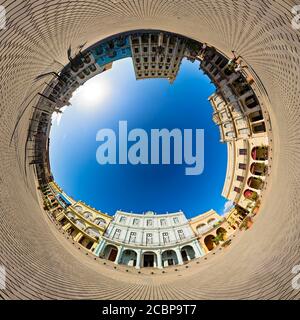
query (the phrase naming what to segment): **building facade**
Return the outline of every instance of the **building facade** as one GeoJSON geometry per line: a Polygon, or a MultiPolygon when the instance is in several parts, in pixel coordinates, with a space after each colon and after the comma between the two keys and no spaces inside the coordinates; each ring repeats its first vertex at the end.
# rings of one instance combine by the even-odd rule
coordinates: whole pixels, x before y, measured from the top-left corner
{"type": "Polygon", "coordinates": [[[246,210],[241,207],[237,206],[236,206],[230,210],[226,216],[226,220],[230,226],[232,228],[235,230],[239,228],[246,217],[247,217],[248,213],[246,210]]]}
{"type": "Polygon", "coordinates": [[[186,40],[182,37],[173,34],[151,31],[153,32],[135,33],[130,36],[130,41],[132,53],[132,59],[137,80],[151,78],[165,78],[169,79],[170,83],[173,83],[177,75],[186,50],[186,40]]]}
{"type": "Polygon", "coordinates": [[[117,264],[123,264],[137,268],[146,267],[154,267],[161,268],[173,265],[181,264],[204,255],[204,251],[199,244],[191,227],[183,212],[179,212],[170,214],[156,214],[152,212],[148,212],[144,214],[136,214],[119,211],[117,211],[95,251],[96,255],[114,262],[117,264]]]}
{"type": "Polygon", "coordinates": [[[199,215],[191,219],[190,220],[190,225],[193,231],[196,235],[200,245],[204,250],[206,254],[216,248],[217,246],[225,241],[233,234],[234,230],[228,223],[225,218],[221,216],[214,210],[209,211],[199,215]]]}
{"type": "Polygon", "coordinates": [[[268,154],[269,144],[269,140],[267,132],[266,117],[262,110],[258,99],[255,93],[251,87],[251,81],[247,81],[245,75],[240,71],[234,71],[229,66],[228,60],[212,48],[209,47],[201,62],[201,67],[217,87],[216,91],[209,99],[213,109],[213,119],[220,131],[221,141],[227,144],[227,170],[222,195],[229,200],[246,209],[253,207],[260,196],[264,186],[268,174],[269,158],[268,154]]]}

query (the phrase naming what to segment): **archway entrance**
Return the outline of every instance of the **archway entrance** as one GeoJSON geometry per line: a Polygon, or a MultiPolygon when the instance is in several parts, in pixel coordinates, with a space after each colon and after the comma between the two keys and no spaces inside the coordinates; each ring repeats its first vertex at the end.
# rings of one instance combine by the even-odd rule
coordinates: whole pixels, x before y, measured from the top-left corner
{"type": "Polygon", "coordinates": [[[223,228],[221,227],[217,229],[216,232],[217,236],[219,237],[220,241],[222,241],[226,240],[227,236],[227,231],[223,228]]]}
{"type": "Polygon", "coordinates": [[[182,248],[181,251],[182,258],[184,262],[187,262],[195,258],[195,252],[192,246],[186,246],[182,248]]]}
{"type": "Polygon", "coordinates": [[[143,267],[156,267],[157,265],[156,261],[156,257],[155,253],[151,252],[146,252],[145,254],[144,252],[143,259],[143,267]]]}
{"type": "Polygon", "coordinates": [[[116,259],[118,252],[118,248],[112,245],[108,245],[108,247],[107,245],[104,251],[104,258],[110,261],[114,262],[116,259]]]}
{"type": "Polygon", "coordinates": [[[213,241],[214,237],[213,235],[209,235],[205,237],[204,241],[206,248],[207,246],[208,251],[210,251],[214,249],[214,243],[213,241]]]}
{"type": "Polygon", "coordinates": [[[178,260],[176,252],[173,250],[167,250],[162,253],[162,263],[163,267],[167,267],[169,266],[176,265],[178,264],[178,260]]]}
{"type": "Polygon", "coordinates": [[[137,259],[137,253],[135,251],[127,249],[122,254],[122,256],[120,264],[121,264],[134,267],[135,265],[136,267],[137,259]]]}

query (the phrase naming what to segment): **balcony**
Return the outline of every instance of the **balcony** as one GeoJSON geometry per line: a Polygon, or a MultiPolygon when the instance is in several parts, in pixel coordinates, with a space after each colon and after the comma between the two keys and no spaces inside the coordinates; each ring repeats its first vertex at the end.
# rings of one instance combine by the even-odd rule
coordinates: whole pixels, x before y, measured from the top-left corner
{"type": "Polygon", "coordinates": [[[150,242],[146,243],[146,241],[137,241],[133,242],[126,239],[125,240],[115,239],[108,237],[104,235],[105,236],[102,236],[103,239],[116,244],[119,245],[126,245],[134,247],[156,248],[163,247],[167,247],[179,245],[189,242],[196,239],[196,237],[194,236],[190,236],[180,240],[175,240],[167,242],[159,241],[153,241],[151,244],[150,242]]]}

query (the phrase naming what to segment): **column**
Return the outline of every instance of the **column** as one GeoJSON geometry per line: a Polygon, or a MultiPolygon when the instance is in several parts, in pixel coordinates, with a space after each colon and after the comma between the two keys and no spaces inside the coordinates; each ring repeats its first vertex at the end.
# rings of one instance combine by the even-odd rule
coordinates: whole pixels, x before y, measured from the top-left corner
{"type": "Polygon", "coordinates": [[[65,231],[66,231],[73,225],[69,222],[61,228],[65,231]]]}
{"type": "Polygon", "coordinates": [[[78,232],[76,236],[75,236],[73,240],[76,242],[79,242],[83,235],[81,232],[78,232]]]}
{"type": "Polygon", "coordinates": [[[198,258],[204,255],[204,254],[201,249],[199,243],[196,241],[194,241],[193,244],[193,248],[195,252],[195,257],[198,258]]]}
{"type": "Polygon", "coordinates": [[[160,270],[161,269],[163,268],[162,263],[162,257],[160,249],[159,252],[158,250],[156,254],[157,258],[157,266],[160,270]]]}
{"type": "Polygon", "coordinates": [[[118,248],[118,252],[116,258],[114,262],[115,264],[119,264],[120,260],[121,260],[121,256],[123,251],[123,246],[121,246],[118,248]]]}
{"type": "Polygon", "coordinates": [[[136,267],[134,268],[139,269],[141,268],[141,249],[138,249],[137,252],[137,258],[136,267]]]}
{"type": "Polygon", "coordinates": [[[183,261],[180,249],[179,248],[178,246],[177,248],[175,248],[176,253],[177,255],[178,263],[179,265],[183,265],[183,261]]]}
{"type": "Polygon", "coordinates": [[[101,239],[101,240],[97,246],[94,252],[94,253],[96,256],[100,256],[100,255],[102,252],[106,244],[106,241],[103,239],[101,239]]]}

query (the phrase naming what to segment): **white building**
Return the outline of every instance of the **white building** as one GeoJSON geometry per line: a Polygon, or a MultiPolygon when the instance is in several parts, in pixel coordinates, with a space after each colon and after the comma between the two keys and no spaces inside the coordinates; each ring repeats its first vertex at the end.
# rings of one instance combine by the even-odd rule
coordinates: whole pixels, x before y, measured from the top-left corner
{"type": "Polygon", "coordinates": [[[200,246],[194,233],[189,224],[183,212],[172,213],[168,214],[156,214],[152,212],[148,212],[144,214],[137,214],[117,211],[112,221],[107,229],[94,253],[99,256],[119,264],[124,264],[138,268],[143,267],[153,267],[162,268],[171,265],[181,264],[204,255],[204,251],[200,246]]]}

